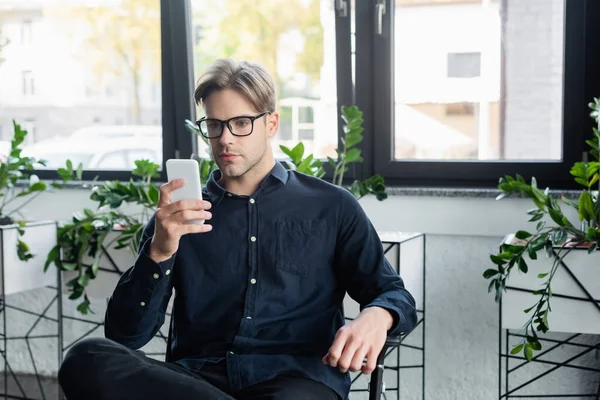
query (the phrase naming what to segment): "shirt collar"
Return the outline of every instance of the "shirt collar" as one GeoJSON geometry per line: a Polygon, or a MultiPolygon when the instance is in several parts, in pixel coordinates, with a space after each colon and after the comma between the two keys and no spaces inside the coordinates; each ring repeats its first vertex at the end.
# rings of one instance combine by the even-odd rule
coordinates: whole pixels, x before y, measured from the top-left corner
{"type": "MultiPolygon", "coordinates": [[[[218,204],[226,194],[227,192],[218,182],[221,177],[221,172],[218,168],[212,171],[206,184],[206,191],[210,199],[213,204],[218,204]]],[[[264,188],[268,186],[273,180],[274,177],[285,185],[288,180],[288,172],[285,168],[279,161],[275,161],[275,164],[271,171],[264,178],[259,187],[264,188]]]]}

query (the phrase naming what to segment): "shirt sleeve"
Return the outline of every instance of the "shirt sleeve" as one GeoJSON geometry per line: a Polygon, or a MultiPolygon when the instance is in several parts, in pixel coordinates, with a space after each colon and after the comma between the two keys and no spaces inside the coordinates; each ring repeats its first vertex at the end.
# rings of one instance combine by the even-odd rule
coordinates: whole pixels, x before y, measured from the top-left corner
{"type": "Polygon", "coordinates": [[[361,206],[351,193],[344,191],[339,209],[338,220],[338,234],[336,248],[336,266],[340,279],[344,284],[349,295],[360,304],[361,312],[365,307],[379,306],[390,312],[394,321],[392,328],[388,331],[388,335],[395,336],[412,331],[415,327],[417,322],[417,316],[414,297],[406,290],[403,280],[386,259],[381,241],[375,229],[361,206]]]}
{"type": "Polygon", "coordinates": [[[173,268],[175,264],[176,253],[163,262],[157,263],[149,257],[150,244],[154,233],[154,215],[144,229],[140,243],[139,251],[134,265],[121,276],[112,295],[109,300],[105,317],[105,337],[133,349],[139,349],[151,340],[164,322],[167,308],[173,289],[173,268]]]}

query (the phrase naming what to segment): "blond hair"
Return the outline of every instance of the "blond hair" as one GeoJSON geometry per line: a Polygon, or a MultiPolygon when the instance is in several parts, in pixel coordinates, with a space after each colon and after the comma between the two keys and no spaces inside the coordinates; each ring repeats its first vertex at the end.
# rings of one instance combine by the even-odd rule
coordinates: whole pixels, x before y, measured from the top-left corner
{"type": "Polygon", "coordinates": [[[276,112],[276,94],[273,79],[266,69],[259,64],[245,61],[236,61],[230,58],[218,59],[209,65],[198,79],[194,95],[196,103],[204,105],[207,97],[215,91],[226,89],[231,89],[236,91],[246,98],[254,107],[259,112],[276,112]]]}

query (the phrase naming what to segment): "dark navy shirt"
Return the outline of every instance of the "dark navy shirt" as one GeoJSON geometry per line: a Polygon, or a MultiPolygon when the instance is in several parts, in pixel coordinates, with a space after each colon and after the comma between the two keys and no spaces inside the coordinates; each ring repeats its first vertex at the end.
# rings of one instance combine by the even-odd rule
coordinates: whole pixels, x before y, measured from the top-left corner
{"type": "Polygon", "coordinates": [[[358,202],[349,191],[319,179],[286,169],[278,161],[252,196],[239,196],[228,192],[218,184],[220,172],[214,171],[204,189],[204,198],[212,203],[212,232],[186,235],[181,238],[178,251],[168,260],[157,264],[149,258],[148,251],[154,228],[154,217],[147,223],[136,262],[120,279],[108,304],[105,321],[105,336],[136,350],[150,341],[164,322],[168,304],[174,287],[171,359],[191,369],[201,368],[204,363],[225,360],[232,392],[272,378],[279,374],[295,374],[322,382],[346,399],[350,386],[350,375],[322,363],[322,358],[328,351],[338,330],[344,323],[342,304],[346,292],[363,307],[379,306],[389,310],[395,320],[390,335],[411,332],[417,321],[414,299],[405,288],[402,280],[387,261],[378,235],[358,202]]]}

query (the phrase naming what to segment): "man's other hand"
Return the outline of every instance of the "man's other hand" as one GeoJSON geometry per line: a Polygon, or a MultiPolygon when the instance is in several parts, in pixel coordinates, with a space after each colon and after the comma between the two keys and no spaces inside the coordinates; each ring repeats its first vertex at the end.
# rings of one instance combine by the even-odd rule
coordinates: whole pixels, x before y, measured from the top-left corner
{"type": "Polygon", "coordinates": [[[348,371],[356,372],[360,370],[365,374],[370,374],[376,367],[377,358],[384,346],[387,336],[388,329],[391,329],[393,322],[393,317],[388,311],[380,307],[373,306],[365,309],[361,312],[357,318],[339,329],[333,343],[328,352],[323,358],[323,363],[328,364],[333,367],[337,367],[344,373],[348,371]],[[366,365],[362,364],[366,357],[366,365]]]}

